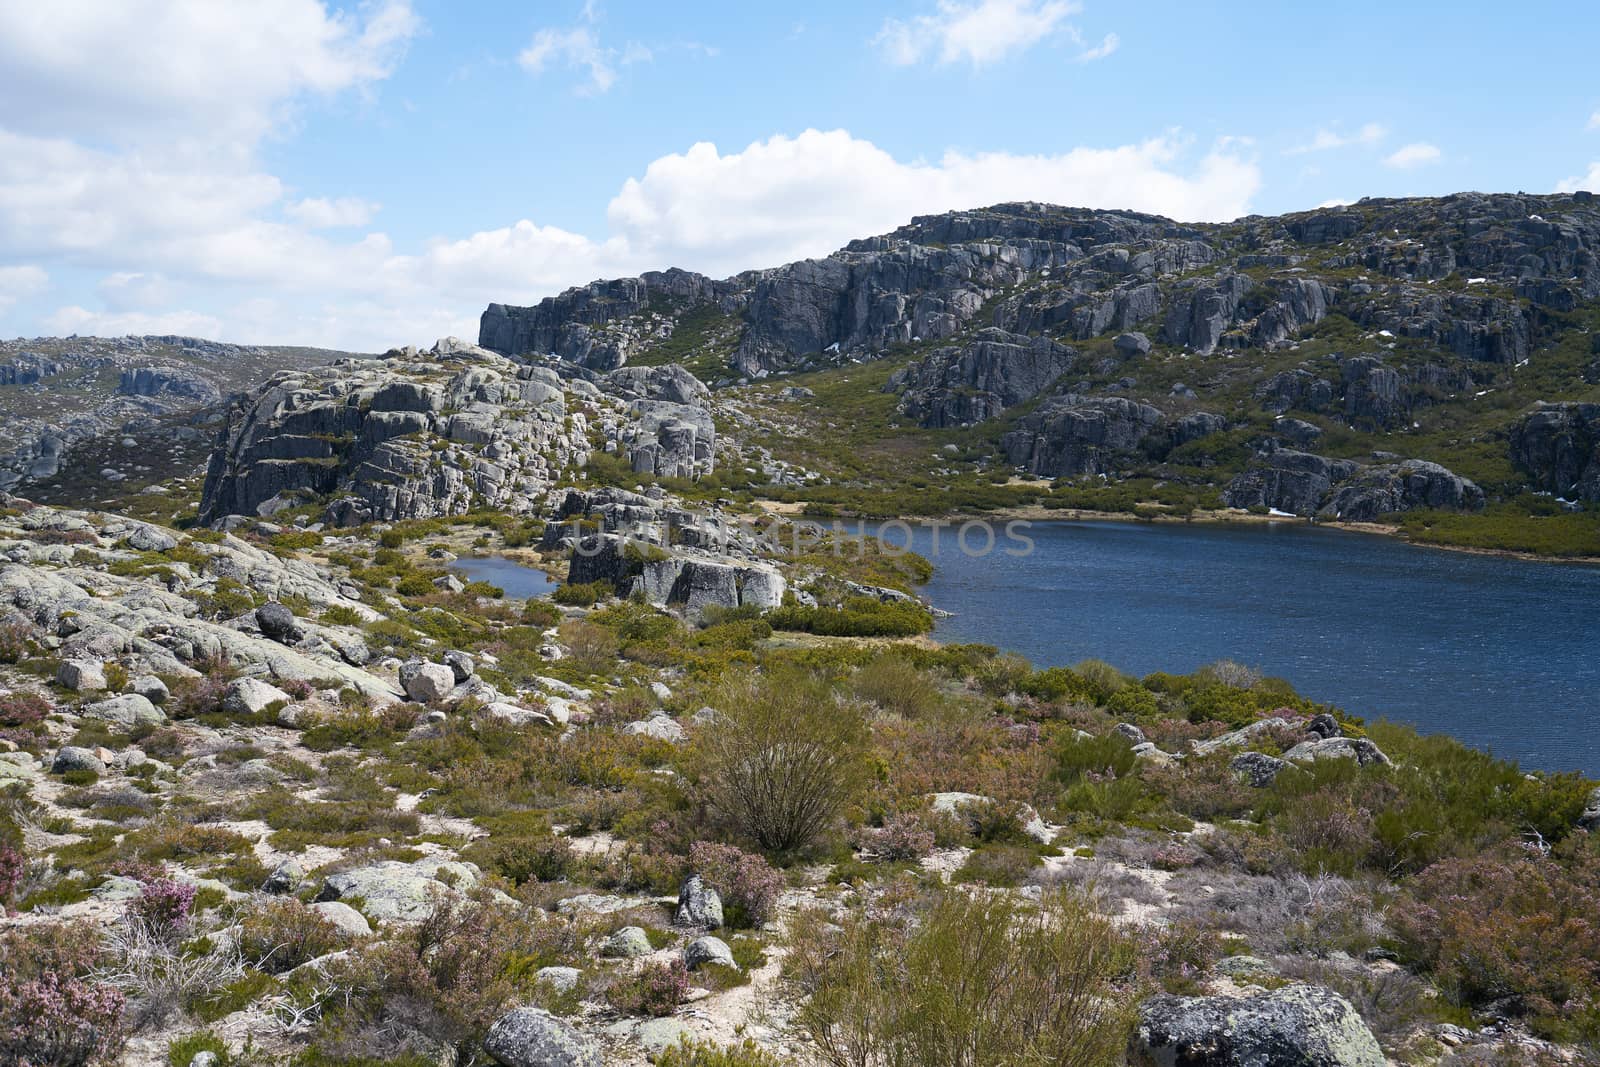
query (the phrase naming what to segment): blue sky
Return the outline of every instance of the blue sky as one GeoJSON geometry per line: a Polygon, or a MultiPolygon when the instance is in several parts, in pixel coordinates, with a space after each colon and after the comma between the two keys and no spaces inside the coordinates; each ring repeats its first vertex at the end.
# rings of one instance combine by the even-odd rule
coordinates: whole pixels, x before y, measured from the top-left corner
{"type": "Polygon", "coordinates": [[[1024,198],[1216,220],[1381,195],[1600,187],[1600,87],[1591,74],[1600,13],[1587,3],[1192,4],[1151,0],[897,0],[887,3],[435,3],[428,0],[193,0],[0,2],[0,335],[183,332],[227,339],[377,349],[452,333],[471,337],[486,301],[525,302],[594,278],[675,265],[720,275],[822,253],[921,213],[1024,198]]]}

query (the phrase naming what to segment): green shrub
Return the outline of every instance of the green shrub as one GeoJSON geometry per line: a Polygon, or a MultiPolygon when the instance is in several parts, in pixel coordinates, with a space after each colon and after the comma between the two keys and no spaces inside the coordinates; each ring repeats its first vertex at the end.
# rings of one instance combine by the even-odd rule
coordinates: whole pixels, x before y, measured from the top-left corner
{"type": "Polygon", "coordinates": [[[714,728],[701,731],[696,736],[697,788],[708,809],[738,836],[771,853],[789,853],[810,845],[832,826],[861,783],[869,731],[859,709],[842,698],[824,678],[796,668],[783,668],[760,674],[749,672],[725,681],[712,701],[720,716],[714,728]]]}
{"type": "Polygon", "coordinates": [[[650,962],[631,974],[620,976],[606,989],[606,1001],[614,1009],[630,1015],[646,1015],[658,1017],[671,1015],[683,1001],[689,989],[689,975],[682,959],[674,959],[669,962],[650,962]]]}
{"type": "Polygon", "coordinates": [[[592,607],[601,600],[608,599],[615,595],[615,588],[606,580],[587,583],[566,583],[559,586],[551,593],[551,600],[560,605],[583,607],[592,607]]]}
{"type": "Polygon", "coordinates": [[[823,916],[808,916],[799,923],[784,970],[808,996],[795,1020],[824,1063],[838,1067],[868,1064],[902,1067],[951,1063],[1036,1063],[1075,1067],[1097,1067],[1121,1061],[1131,1021],[1131,996],[1116,980],[1130,969],[1131,952],[1112,926],[1081,898],[1055,893],[1035,905],[1005,895],[942,892],[919,924],[892,923],[854,915],[831,929],[823,916]]]}
{"type": "Polygon", "coordinates": [[[768,613],[767,620],[774,629],[797,631],[837,637],[912,637],[933,629],[933,615],[919,604],[907,602],[881,602],[871,597],[855,597],[847,600],[838,608],[812,607],[786,605],[768,613]]]}
{"type": "Polygon", "coordinates": [[[1102,735],[1081,737],[1074,735],[1063,738],[1055,747],[1056,778],[1064,784],[1074,784],[1087,774],[1120,778],[1128,776],[1139,763],[1128,740],[1116,731],[1102,735]]]}
{"type": "Polygon", "coordinates": [[[241,922],[237,942],[240,951],[253,965],[270,974],[284,974],[303,964],[344,947],[351,938],[339,927],[295,898],[285,898],[273,901],[246,915],[241,922]]]}
{"type": "Polygon", "coordinates": [[[785,1067],[786,1061],[766,1051],[748,1039],[737,1045],[720,1046],[694,1042],[684,1036],[679,1044],[663,1051],[655,1060],[656,1067],[785,1067]]]}

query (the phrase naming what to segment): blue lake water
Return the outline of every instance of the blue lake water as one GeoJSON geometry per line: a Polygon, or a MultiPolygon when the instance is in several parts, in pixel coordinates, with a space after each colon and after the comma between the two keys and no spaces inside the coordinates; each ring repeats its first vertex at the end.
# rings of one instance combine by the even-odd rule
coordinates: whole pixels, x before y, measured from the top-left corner
{"type": "Polygon", "coordinates": [[[470,581],[485,581],[502,589],[510,597],[522,599],[546,596],[560,584],[539,569],[521,564],[509,559],[497,557],[461,558],[451,563],[449,568],[470,581]]]}
{"type": "Polygon", "coordinates": [[[935,578],[921,591],[954,617],[941,620],[934,636],[947,642],[981,642],[1022,654],[1041,667],[1102,658],[1129,673],[1186,672],[1218,659],[1229,658],[1286,679],[1306,697],[1339,705],[1353,714],[1410,723],[1427,732],[1443,732],[1532,768],[1600,773],[1600,567],[1536,562],[1427,549],[1379,536],[1320,529],[1297,523],[1250,525],[1156,525],[1108,522],[1032,523],[1033,552],[1025,556],[1003,555],[1004,534],[987,557],[963,555],[945,529],[935,553],[929,527],[916,528],[912,546],[935,562],[935,578]]]}

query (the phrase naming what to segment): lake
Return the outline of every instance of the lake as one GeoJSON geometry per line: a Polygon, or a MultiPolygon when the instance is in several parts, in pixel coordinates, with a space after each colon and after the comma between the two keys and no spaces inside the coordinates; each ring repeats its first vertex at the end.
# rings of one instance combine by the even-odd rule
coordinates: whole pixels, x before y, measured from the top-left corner
{"type": "Polygon", "coordinates": [[[1303,523],[1159,525],[1111,522],[1032,523],[1033,553],[1015,557],[995,552],[974,559],[956,549],[946,528],[934,554],[928,526],[915,529],[912,546],[933,560],[937,573],[922,592],[954,617],[940,620],[934,636],[946,642],[982,642],[1022,654],[1041,667],[1098,657],[1136,676],[1159,670],[1182,674],[1217,659],[1230,658],[1288,680],[1306,697],[1336,704],[1355,715],[1408,722],[1427,732],[1443,732],[1532,768],[1581,771],[1600,777],[1600,567],[1536,562],[1423,548],[1385,537],[1316,528],[1303,523]]]}
{"type": "Polygon", "coordinates": [[[522,599],[546,596],[560,584],[541,570],[501,557],[461,558],[452,562],[448,568],[470,581],[485,581],[504,590],[507,596],[522,599]]]}

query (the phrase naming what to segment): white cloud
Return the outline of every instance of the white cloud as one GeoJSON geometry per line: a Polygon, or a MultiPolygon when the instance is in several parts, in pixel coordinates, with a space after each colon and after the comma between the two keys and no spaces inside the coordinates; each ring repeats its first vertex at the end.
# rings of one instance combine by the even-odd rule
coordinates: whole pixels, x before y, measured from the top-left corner
{"type": "Polygon", "coordinates": [[[49,276],[45,270],[35,265],[18,265],[14,266],[0,266],[0,314],[3,314],[19,301],[40,291],[48,284],[49,276]]]}
{"type": "Polygon", "coordinates": [[[886,231],[916,215],[1025,199],[1086,206],[1130,208],[1167,214],[1185,220],[1230,219],[1244,214],[1261,181],[1256,164],[1223,150],[1212,151],[1184,171],[1179,168],[1182,145],[1172,136],[1108,149],[1082,148],[1058,155],[947,152],[937,163],[901,162],[870,142],[841,131],[807,131],[795,137],[777,136],[724,156],[709,142],[653,161],[639,179],[630,179],[610,205],[607,218],[635,256],[662,266],[674,263],[715,274],[828,253],[850,238],[886,231]]]}
{"type": "Polygon", "coordinates": [[[1405,145],[1386,157],[1383,161],[1386,166],[1397,169],[1411,169],[1437,162],[1442,156],[1441,151],[1434,145],[1424,142],[1416,142],[1405,145]]]}
{"type": "Polygon", "coordinates": [[[1349,206],[1353,201],[1335,198],[1323,201],[1316,205],[1316,209],[1329,209],[1349,206]]]}
{"type": "Polygon", "coordinates": [[[1600,130],[1600,110],[1591,114],[1586,127],[1588,131],[1600,130]]]}
{"type": "Polygon", "coordinates": [[[1377,123],[1367,123],[1351,134],[1344,134],[1333,128],[1319,128],[1309,142],[1286,149],[1285,154],[1301,154],[1331,150],[1355,146],[1370,146],[1382,140],[1388,133],[1385,127],[1377,123]]]}
{"type": "Polygon", "coordinates": [[[169,279],[159,274],[125,271],[116,271],[104,277],[97,287],[98,294],[109,309],[115,312],[125,312],[171,302],[175,290],[169,279]]]}
{"type": "Polygon", "coordinates": [[[1555,191],[1559,193],[1565,193],[1583,190],[1594,192],[1600,192],[1600,162],[1595,162],[1590,165],[1588,172],[1584,175],[1570,177],[1558,184],[1555,191]]]}
{"type": "MultiPolygon", "coordinates": [[[[896,66],[909,66],[930,57],[942,65],[965,61],[976,67],[997,62],[1061,31],[1080,43],[1082,39],[1066,20],[1082,8],[1071,0],[979,0],[973,3],[939,0],[934,12],[905,20],[889,18],[882,25],[873,42],[887,61],[896,66]]],[[[1102,49],[1105,56],[1115,49],[1118,39],[1112,33],[1096,48],[1080,58],[1099,58],[1089,53],[1102,49]]]]}
{"type": "Polygon", "coordinates": [[[1090,62],[1112,55],[1120,46],[1120,38],[1115,32],[1105,34],[1100,44],[1083,50],[1074,58],[1079,62],[1090,62]]]}
{"type": "Polygon", "coordinates": [[[380,209],[376,203],[355,197],[330,198],[307,198],[285,205],[285,214],[306,226],[316,229],[366,226],[380,209]]]}
{"type": "Polygon", "coordinates": [[[46,327],[52,335],[76,334],[90,336],[154,335],[175,334],[215,338],[224,328],[221,320],[211,315],[186,311],[160,313],[130,312],[96,312],[77,306],[68,306],[59,309],[44,320],[46,327]]]}
{"type": "Polygon", "coordinates": [[[368,86],[386,77],[421,24],[406,0],[383,0],[363,6],[360,17],[329,10],[320,0],[120,0],[112,5],[91,0],[53,0],[49,3],[0,3],[0,127],[51,137],[64,130],[118,144],[174,135],[247,148],[281,117],[282,108],[303,94],[331,94],[368,86]]]}
{"type": "Polygon", "coordinates": [[[554,66],[587,71],[587,80],[578,87],[580,94],[604,94],[615,84],[619,68],[653,59],[652,49],[636,42],[629,42],[621,49],[603,45],[592,27],[598,16],[592,3],[585,3],[582,15],[583,24],[565,29],[545,28],[538,30],[518,57],[519,66],[537,76],[554,66]]]}

